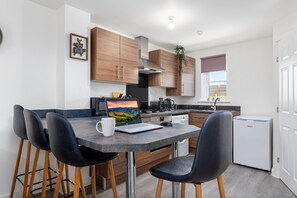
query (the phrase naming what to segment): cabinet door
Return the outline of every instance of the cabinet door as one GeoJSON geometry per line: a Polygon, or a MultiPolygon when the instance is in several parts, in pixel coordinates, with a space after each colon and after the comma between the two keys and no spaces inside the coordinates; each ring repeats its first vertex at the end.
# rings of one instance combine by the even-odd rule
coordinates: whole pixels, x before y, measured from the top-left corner
{"type": "Polygon", "coordinates": [[[129,83],[134,84],[138,84],[138,62],[127,61],[123,61],[123,59],[120,65],[120,74],[121,82],[129,83]]]}
{"type": "Polygon", "coordinates": [[[119,57],[120,53],[119,48],[119,35],[99,28],[93,28],[91,34],[91,80],[115,81],[117,82],[119,79],[119,57]]]}

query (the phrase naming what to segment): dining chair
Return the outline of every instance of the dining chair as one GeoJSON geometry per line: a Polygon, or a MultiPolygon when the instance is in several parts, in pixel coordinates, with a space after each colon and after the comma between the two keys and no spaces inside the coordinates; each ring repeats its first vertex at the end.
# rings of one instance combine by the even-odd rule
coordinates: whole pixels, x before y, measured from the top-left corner
{"type": "Polygon", "coordinates": [[[156,198],[160,198],[163,182],[164,180],[181,183],[181,197],[185,198],[185,184],[190,183],[194,184],[196,193],[196,198],[202,198],[202,183],[216,179],[217,179],[220,195],[221,198],[225,198],[224,184],[223,183],[222,175],[231,162],[232,142],[232,114],[227,111],[220,111],[212,114],[207,118],[202,127],[197,144],[195,155],[189,155],[187,156],[174,158],[158,165],[150,169],[150,173],[159,179],[156,194],[156,198]]]}
{"type": "Polygon", "coordinates": [[[22,106],[18,105],[14,105],[13,110],[14,110],[13,115],[13,129],[15,133],[20,139],[19,147],[15,166],[14,175],[13,174],[11,189],[10,194],[10,198],[13,198],[17,178],[23,175],[24,175],[23,186],[23,196],[21,197],[25,198],[26,196],[27,187],[28,183],[28,177],[30,162],[31,144],[28,140],[25,124],[25,122],[23,112],[24,108],[22,106]],[[19,170],[20,161],[22,153],[23,145],[26,140],[27,142],[27,151],[26,158],[25,173],[23,174],[18,174],[19,170]]]}
{"type": "Polygon", "coordinates": [[[116,187],[115,177],[114,172],[112,160],[117,157],[118,153],[104,153],[82,146],[78,146],[78,141],[76,137],[73,129],[70,123],[66,118],[59,114],[55,113],[47,113],[46,118],[47,118],[48,132],[50,145],[52,152],[57,159],[61,162],[59,166],[59,172],[54,194],[54,198],[58,197],[59,186],[61,182],[62,173],[64,166],[64,164],[74,166],[75,168],[74,196],[76,198],[79,196],[79,186],[82,181],[81,167],[91,166],[92,190],[92,197],[95,198],[96,196],[96,184],[95,165],[98,164],[108,162],[108,168],[111,179],[111,181],[114,198],[118,198],[116,187]]]}

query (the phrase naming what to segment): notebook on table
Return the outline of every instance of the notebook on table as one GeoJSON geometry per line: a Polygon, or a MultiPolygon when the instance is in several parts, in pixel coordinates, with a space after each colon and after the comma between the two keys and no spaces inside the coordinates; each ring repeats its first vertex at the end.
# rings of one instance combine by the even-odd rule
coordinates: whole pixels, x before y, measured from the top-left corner
{"type": "Polygon", "coordinates": [[[106,102],[107,116],[110,117],[114,117],[116,121],[116,126],[115,130],[121,132],[129,133],[131,134],[158,129],[162,128],[162,126],[154,124],[148,123],[143,123],[141,119],[140,110],[138,104],[138,100],[136,99],[122,99],[116,98],[118,99],[107,99],[106,102]]]}

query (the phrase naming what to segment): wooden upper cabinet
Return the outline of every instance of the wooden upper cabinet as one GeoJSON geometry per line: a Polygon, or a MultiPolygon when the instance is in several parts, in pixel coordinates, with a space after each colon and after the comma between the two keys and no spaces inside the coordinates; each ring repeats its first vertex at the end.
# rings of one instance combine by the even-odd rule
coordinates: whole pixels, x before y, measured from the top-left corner
{"type": "Polygon", "coordinates": [[[149,86],[157,86],[174,88],[177,87],[177,74],[178,72],[177,57],[175,54],[162,50],[157,50],[149,52],[149,60],[154,63],[160,66],[165,70],[161,73],[157,74],[150,74],[149,77],[149,86]]]}
{"type": "Polygon", "coordinates": [[[119,35],[97,27],[96,27],[91,30],[91,80],[109,81],[118,82],[137,84],[138,82],[138,41],[124,37],[119,35]]]}
{"type": "Polygon", "coordinates": [[[195,59],[187,56],[186,58],[187,62],[186,66],[184,68],[182,73],[178,72],[177,77],[177,87],[175,88],[167,88],[166,91],[166,95],[169,96],[195,96],[195,59]]]}

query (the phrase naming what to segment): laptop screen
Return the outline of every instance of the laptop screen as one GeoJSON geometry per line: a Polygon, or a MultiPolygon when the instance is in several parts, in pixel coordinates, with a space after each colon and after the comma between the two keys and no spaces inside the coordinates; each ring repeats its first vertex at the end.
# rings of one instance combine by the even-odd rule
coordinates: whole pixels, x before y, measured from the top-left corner
{"type": "Polygon", "coordinates": [[[116,124],[117,126],[122,125],[133,124],[142,122],[138,105],[138,100],[136,99],[112,99],[106,101],[107,112],[107,116],[110,117],[114,117],[116,120],[116,124]]]}

